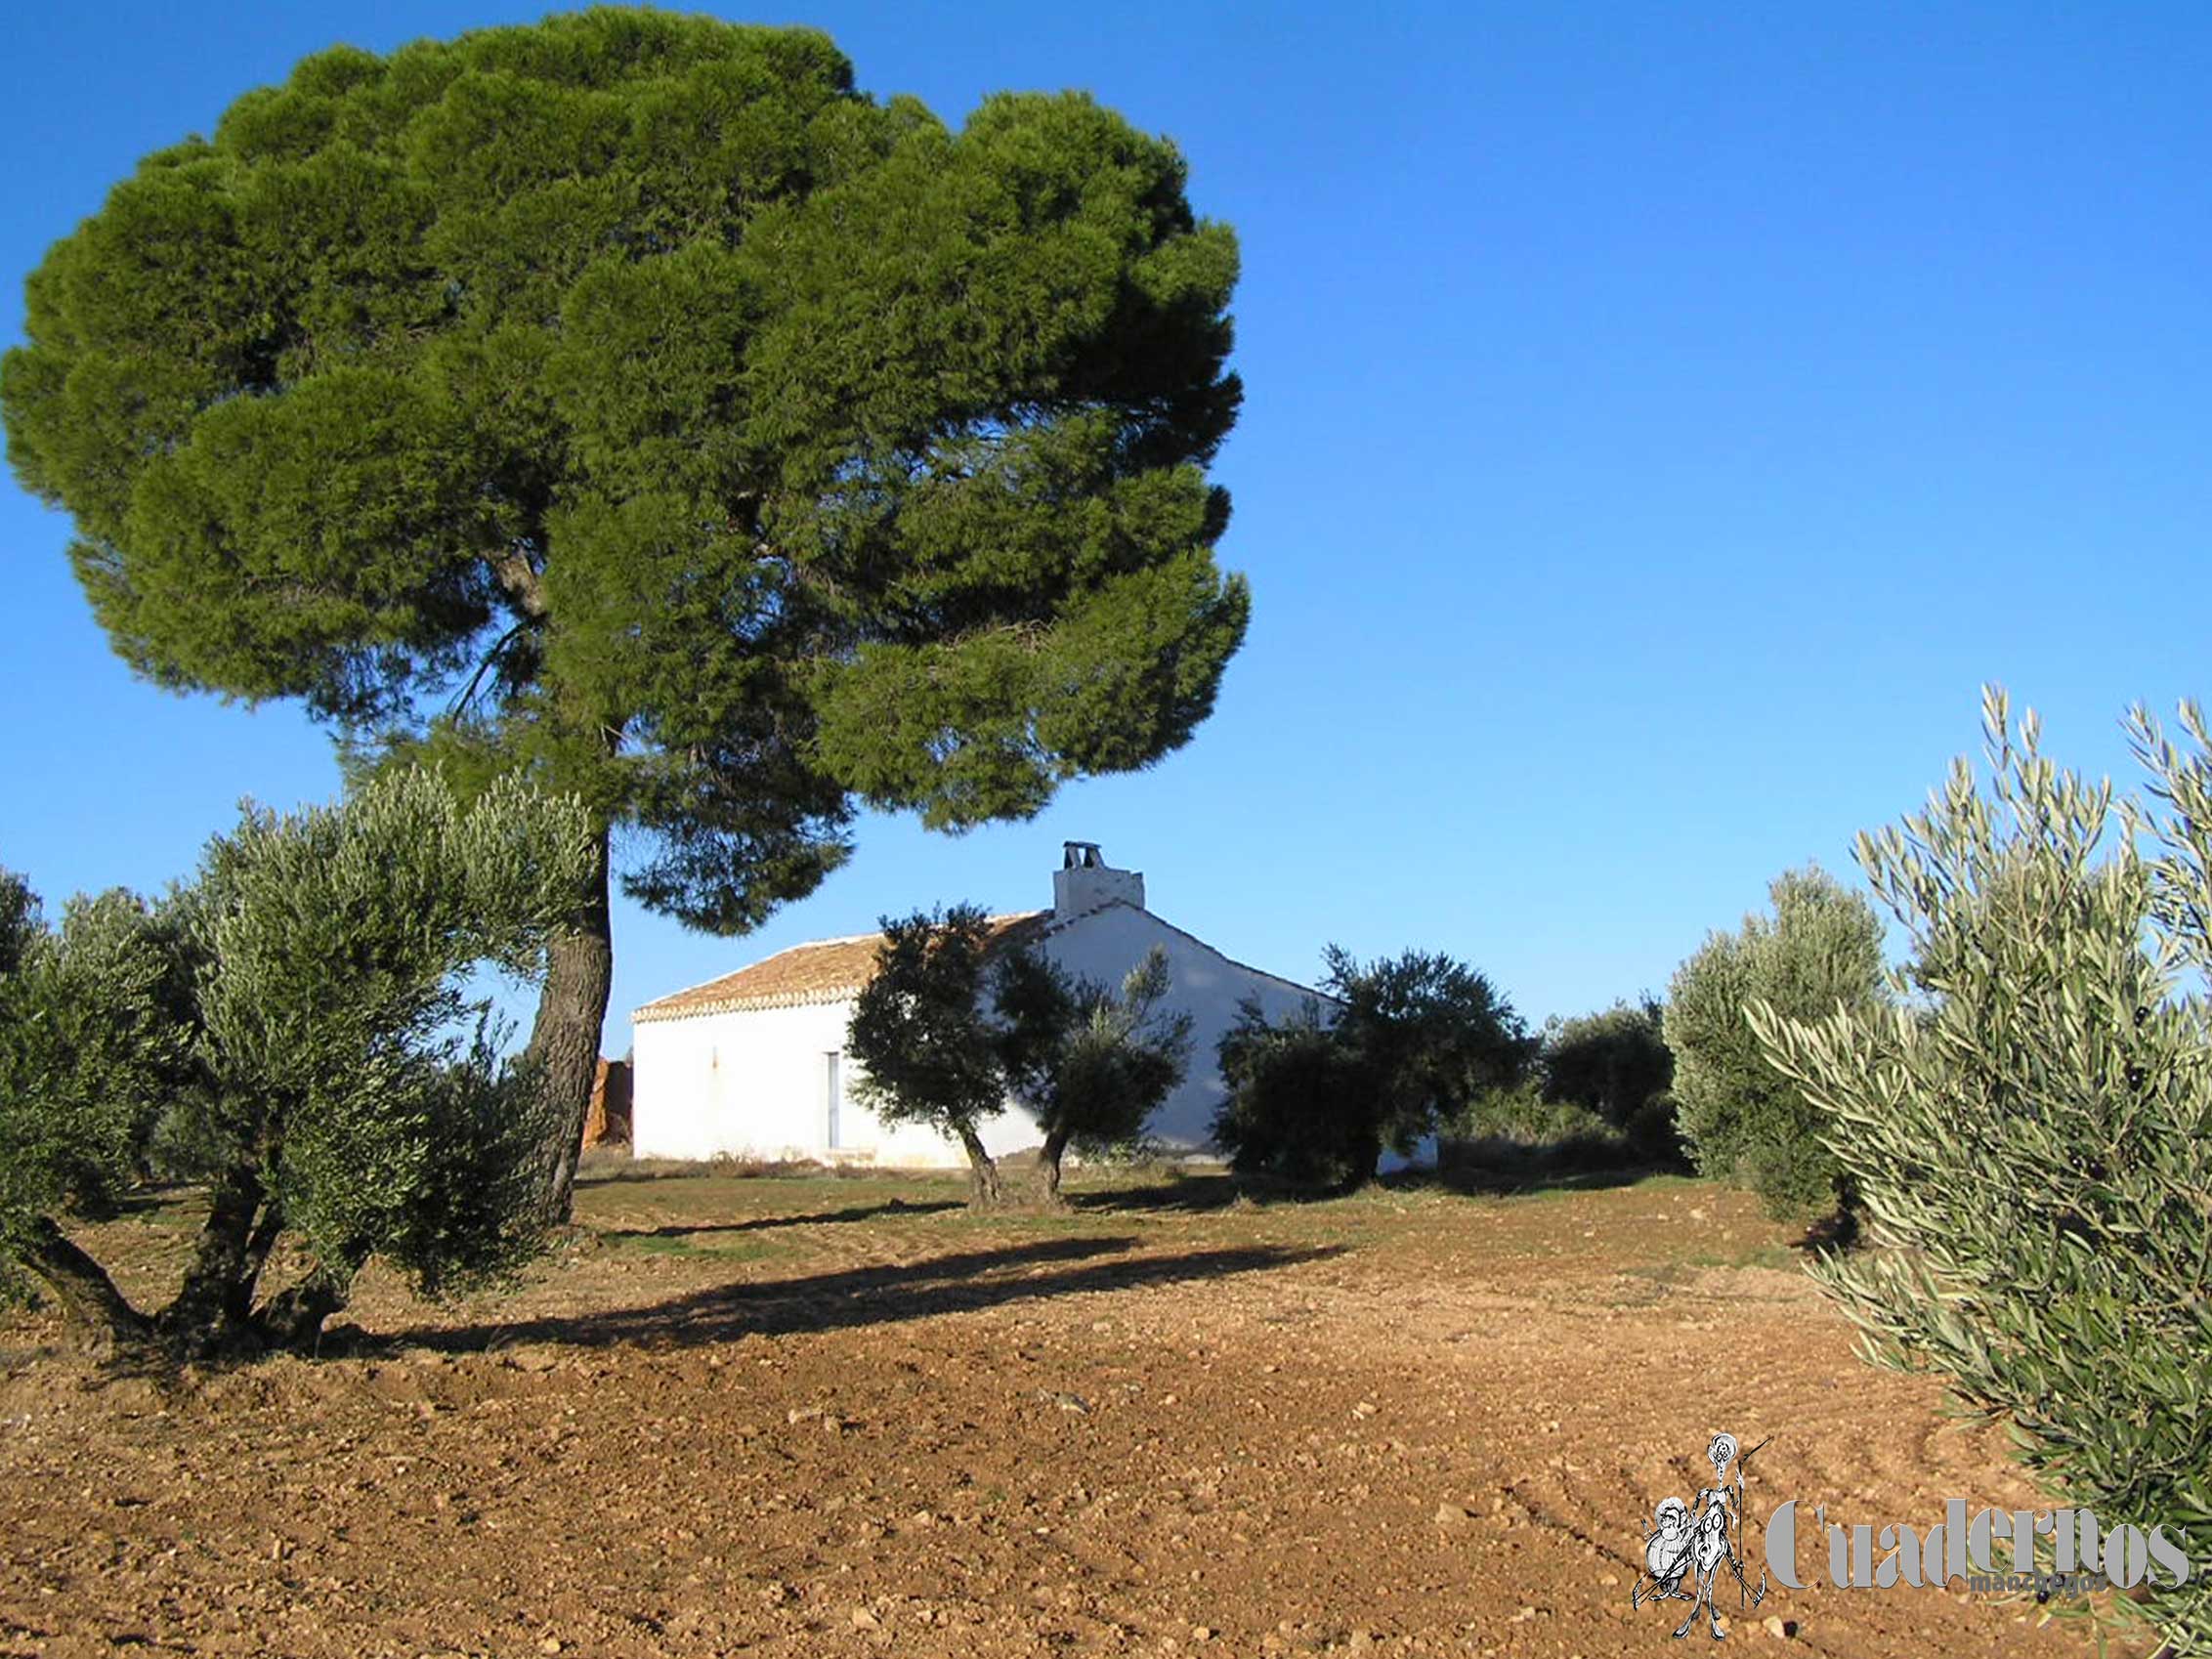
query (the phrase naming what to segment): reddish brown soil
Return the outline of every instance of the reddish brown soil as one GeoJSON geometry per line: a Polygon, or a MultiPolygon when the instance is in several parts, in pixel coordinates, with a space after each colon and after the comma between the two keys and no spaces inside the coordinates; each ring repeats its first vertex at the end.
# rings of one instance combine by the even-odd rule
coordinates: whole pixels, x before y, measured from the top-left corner
{"type": "MultiPolygon", "coordinates": [[[[1771,1441],[1749,1476],[1754,1519],[1791,1494],[1856,1520],[1936,1520],[1946,1496],[2010,1507],[2032,1502],[1992,1433],[1946,1420],[1932,1382],[1869,1370],[1774,1228],[1741,1197],[1689,1181],[1494,1199],[1407,1190],[1320,1204],[1229,1205],[1217,1180],[1090,1187],[1073,1217],[971,1218],[951,1185],[916,1179],[602,1178],[581,1189],[587,1236],[508,1300],[428,1310],[376,1280],[354,1311],[375,1342],[348,1356],[270,1362],[175,1383],[104,1378],[59,1350],[60,1327],[35,1313],[0,1328],[0,1653],[824,1655],[1269,1654],[1299,1651],[1554,1656],[1667,1652],[1682,1603],[1630,1608],[1643,1526],[1660,1497],[1695,1498],[1713,1431],[1771,1441]]],[[[1731,1648],[1813,1655],[2084,1654],[2083,1638],[2026,1605],[1935,1590],[1838,1591],[1821,1584],[1727,1616],[1731,1648]]],[[[107,1225],[89,1241],[151,1299],[192,1218],[185,1204],[107,1225]]]]}

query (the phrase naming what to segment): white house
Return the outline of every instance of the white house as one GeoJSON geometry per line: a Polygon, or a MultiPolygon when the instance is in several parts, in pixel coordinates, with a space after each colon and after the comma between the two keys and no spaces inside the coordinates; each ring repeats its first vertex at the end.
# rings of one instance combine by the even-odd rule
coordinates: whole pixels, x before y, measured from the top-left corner
{"type": "MultiPolygon", "coordinates": [[[[635,1010],[633,1149],[638,1158],[704,1159],[715,1156],[872,1162],[888,1167],[958,1167],[966,1162],[957,1143],[923,1127],[883,1125],[856,1096],[844,1042],[855,998],[872,973],[880,935],[869,934],[797,946],[724,977],[659,999],[635,1010]]],[[[1070,842],[1053,879],[1052,908],[993,918],[993,927],[1005,939],[1023,938],[1071,974],[1113,986],[1156,945],[1165,951],[1170,974],[1170,1010],[1192,1015],[1192,1054],[1186,1079],[1150,1122],[1149,1132],[1171,1150],[1205,1149],[1223,1088],[1214,1060],[1215,1045],[1246,999],[1255,999],[1271,1020],[1282,1020],[1318,992],[1237,961],[1146,910],[1143,874],[1106,867],[1095,844],[1070,842]]],[[[1011,1102],[982,1127],[985,1144],[995,1157],[1036,1146],[1042,1140],[1033,1119],[1011,1102]]]]}

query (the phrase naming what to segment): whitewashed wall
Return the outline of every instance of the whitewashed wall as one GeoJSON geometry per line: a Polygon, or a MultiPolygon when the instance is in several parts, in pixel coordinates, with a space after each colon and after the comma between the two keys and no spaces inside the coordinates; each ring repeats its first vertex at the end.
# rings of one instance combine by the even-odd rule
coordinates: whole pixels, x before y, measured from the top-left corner
{"type": "Polygon", "coordinates": [[[633,1053],[633,1147],[635,1156],[702,1159],[721,1153],[816,1157],[827,1144],[826,1053],[842,1049],[849,1003],[824,1003],[636,1024],[633,1053]]]}
{"type": "MultiPolygon", "coordinates": [[[[850,1000],[639,1022],[634,1027],[633,1153],[638,1158],[704,1159],[722,1155],[769,1159],[862,1159],[888,1167],[963,1167],[966,1159],[957,1143],[924,1127],[883,1125],[855,1098],[855,1063],[843,1052],[850,1000]],[[837,1051],[842,1087],[831,1144],[827,1054],[837,1051]]],[[[1212,1120],[1224,1092],[1214,1060],[1215,1047],[1247,996],[1256,997],[1271,1021],[1294,1013],[1309,993],[1277,978],[1244,967],[1141,910],[1113,903],[1064,923],[1043,940],[1043,952],[1069,972],[1115,987],[1156,943],[1168,953],[1170,1010],[1193,1015],[1191,1062],[1184,1082],[1152,1120],[1148,1131],[1172,1149],[1191,1151],[1209,1145],[1212,1120]]],[[[1040,1140],[1033,1118],[1012,1105],[984,1125],[983,1139],[995,1158],[1035,1146],[1040,1140]]]]}
{"type": "MultiPolygon", "coordinates": [[[[965,1156],[957,1144],[921,1126],[880,1124],[852,1087],[857,1065],[843,1051],[852,1005],[849,1000],[640,1022],[633,1029],[633,1157],[702,1160],[721,1155],[775,1160],[847,1157],[902,1168],[965,1167],[965,1156]],[[832,1145],[829,1054],[837,1052],[839,1089],[832,1145]]],[[[1033,1119],[1008,1110],[984,1125],[985,1144],[995,1157],[1039,1143],[1033,1119]]]]}

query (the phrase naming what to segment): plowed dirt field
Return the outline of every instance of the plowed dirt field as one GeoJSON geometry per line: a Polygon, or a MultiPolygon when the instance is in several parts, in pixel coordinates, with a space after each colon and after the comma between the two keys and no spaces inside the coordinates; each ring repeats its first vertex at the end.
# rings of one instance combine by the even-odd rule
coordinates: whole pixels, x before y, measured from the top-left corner
{"type": "MultiPolygon", "coordinates": [[[[0,1654],[542,1655],[1258,1655],[1313,1651],[1535,1656],[1663,1654],[1687,1603],[1630,1606],[1655,1504],[1709,1485],[1708,1439],[1724,1428],[1758,1451],[1746,1474],[1754,1573],[1765,1515],[1787,1496],[1850,1521],[1933,1523],[1949,1496],[2007,1509],[2033,1505],[1994,1430],[1947,1419],[1935,1383],[1867,1369],[1781,1229],[1740,1195],[1687,1180],[1478,1198],[1415,1186],[1322,1203],[1237,1204],[1219,1176],[1079,1179],[1071,1215],[969,1216],[957,1184],[928,1178],[663,1175],[606,1167],[580,1189],[581,1233],[512,1297],[433,1309],[373,1274],[326,1353],[166,1381],[103,1375],[66,1351],[52,1315],[13,1315],[0,1329],[0,1654]]],[[[2027,1603],[1942,1590],[1836,1591],[1810,1520],[1801,1529],[1802,1591],[1773,1583],[1755,1609],[1729,1580],[1719,1600],[1731,1647],[1784,1655],[2084,1655],[2084,1635],[2027,1603]]],[[[187,1195],[85,1235],[147,1303],[170,1283],[196,1214],[187,1195]]]]}

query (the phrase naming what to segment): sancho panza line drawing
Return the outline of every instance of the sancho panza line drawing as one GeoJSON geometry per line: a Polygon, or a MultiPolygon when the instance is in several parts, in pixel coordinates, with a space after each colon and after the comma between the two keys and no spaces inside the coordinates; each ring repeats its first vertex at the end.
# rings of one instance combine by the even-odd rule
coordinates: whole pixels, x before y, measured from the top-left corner
{"type": "Polygon", "coordinates": [[[1739,1608],[1744,1611],[1761,1605],[1767,1588],[1765,1566],[1756,1593],[1749,1588],[1744,1569],[1744,1468],[1766,1441],[1739,1456],[1736,1436],[1723,1431],[1713,1436],[1706,1454],[1715,1470],[1713,1483],[1697,1493],[1694,1509],[1676,1496],[1663,1500],[1655,1509],[1653,1529],[1644,1536],[1644,1570],[1632,1590],[1632,1607],[1648,1600],[1687,1599],[1693,1602],[1688,1614],[1672,1635],[1684,1638],[1694,1626],[1700,1605],[1707,1612],[1712,1638],[1723,1638],[1714,1595],[1723,1567],[1739,1586],[1739,1608]],[[1695,1590],[1683,1589],[1683,1581],[1694,1574],[1695,1590]]]}

